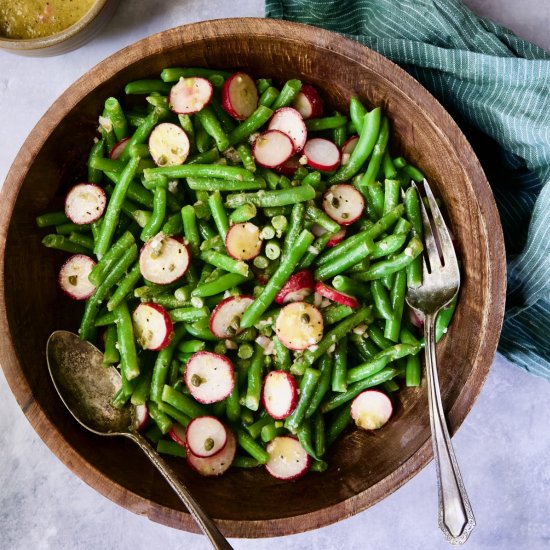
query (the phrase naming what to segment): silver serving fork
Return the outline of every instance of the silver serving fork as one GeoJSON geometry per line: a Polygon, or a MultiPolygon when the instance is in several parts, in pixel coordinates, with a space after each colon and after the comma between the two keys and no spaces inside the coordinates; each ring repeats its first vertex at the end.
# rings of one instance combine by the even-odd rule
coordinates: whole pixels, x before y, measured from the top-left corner
{"type": "Polygon", "coordinates": [[[429,408],[433,450],[436,465],[439,501],[439,526],[448,541],[453,544],[464,544],[475,525],[475,518],[463,482],[448,431],[441,400],[435,349],[435,319],[439,310],[449,304],[458,292],[460,284],[460,276],[457,258],[448,230],[428,183],[424,179],[424,187],[433,219],[433,228],[422,200],[420,201],[424,232],[423,279],[422,285],[416,288],[408,287],[406,301],[413,308],[423,313],[425,317],[424,329],[429,408]]]}

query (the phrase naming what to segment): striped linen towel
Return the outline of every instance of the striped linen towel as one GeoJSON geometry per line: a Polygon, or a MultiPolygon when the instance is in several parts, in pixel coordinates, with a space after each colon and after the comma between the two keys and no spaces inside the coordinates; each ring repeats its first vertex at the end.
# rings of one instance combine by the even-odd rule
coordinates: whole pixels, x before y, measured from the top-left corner
{"type": "Polygon", "coordinates": [[[530,372],[550,380],[550,214],[550,55],[539,47],[517,37],[509,30],[487,19],[479,18],[457,0],[266,0],[266,16],[310,24],[341,33],[356,40],[399,64],[435,95],[465,130],[486,172],[498,205],[505,237],[508,269],[508,288],[505,319],[498,350],[512,362],[530,372]]]}

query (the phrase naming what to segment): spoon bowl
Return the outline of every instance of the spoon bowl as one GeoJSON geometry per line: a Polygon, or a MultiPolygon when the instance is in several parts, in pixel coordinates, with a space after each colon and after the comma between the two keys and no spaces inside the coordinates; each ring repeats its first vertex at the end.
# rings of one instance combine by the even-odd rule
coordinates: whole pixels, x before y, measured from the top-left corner
{"type": "Polygon", "coordinates": [[[115,367],[104,367],[102,352],[89,342],[81,340],[78,335],[68,331],[59,330],[52,333],[47,341],[46,352],[48,368],[55,388],[64,404],[75,419],[85,428],[98,435],[107,436],[125,436],[135,442],[143,451],[178,495],[209,539],[215,549],[228,550],[232,548],[213,522],[204,511],[175,473],[149,444],[145,438],[131,428],[134,424],[132,409],[128,404],[118,409],[112,405],[113,398],[122,385],[121,377],[115,367]]]}

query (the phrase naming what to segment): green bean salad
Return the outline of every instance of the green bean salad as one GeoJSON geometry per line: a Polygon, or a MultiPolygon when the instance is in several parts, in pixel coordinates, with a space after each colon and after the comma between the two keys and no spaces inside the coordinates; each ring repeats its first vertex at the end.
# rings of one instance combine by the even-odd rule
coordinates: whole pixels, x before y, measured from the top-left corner
{"type": "MultiPolygon", "coordinates": [[[[361,429],[378,430],[390,419],[399,387],[421,384],[421,320],[405,303],[406,288],[422,284],[422,224],[419,194],[410,181],[423,182],[423,174],[404,158],[390,155],[390,122],[379,106],[370,110],[353,96],[347,114],[331,111],[316,87],[292,78],[280,87],[270,79],[255,80],[247,73],[198,68],[166,68],[159,79],[128,82],[123,101],[109,96],[99,119],[98,135],[89,152],[87,180],[68,189],[64,210],[38,216],[38,227],[54,228],[42,244],[71,254],[59,271],[59,286],[72,299],[86,301],[79,331],[81,338],[98,344],[104,351],[104,365],[119,368],[122,386],[112,400],[115,407],[135,406],[135,429],[142,431],[160,453],[184,458],[199,475],[222,475],[230,466],[249,468],[263,465],[277,479],[290,480],[327,469],[327,451],[352,421],[361,429]]],[[[437,317],[436,338],[442,337],[455,309],[454,302],[437,317]]]]}

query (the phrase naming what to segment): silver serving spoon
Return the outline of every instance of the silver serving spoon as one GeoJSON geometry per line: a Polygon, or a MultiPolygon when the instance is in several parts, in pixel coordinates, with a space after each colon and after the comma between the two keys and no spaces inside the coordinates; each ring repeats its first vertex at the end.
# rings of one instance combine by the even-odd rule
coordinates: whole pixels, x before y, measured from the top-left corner
{"type": "Polygon", "coordinates": [[[76,334],[66,331],[56,331],[51,334],[47,342],[47,363],[53,383],[61,399],[74,418],[85,428],[98,435],[127,437],[137,444],[160,472],[188,509],[215,549],[224,550],[232,550],[231,546],[176,474],[140,434],[132,430],[133,422],[133,408],[129,406],[118,409],[111,405],[113,397],[121,386],[121,377],[114,367],[107,368],[103,367],[103,354],[93,345],[80,339],[76,334]]]}

